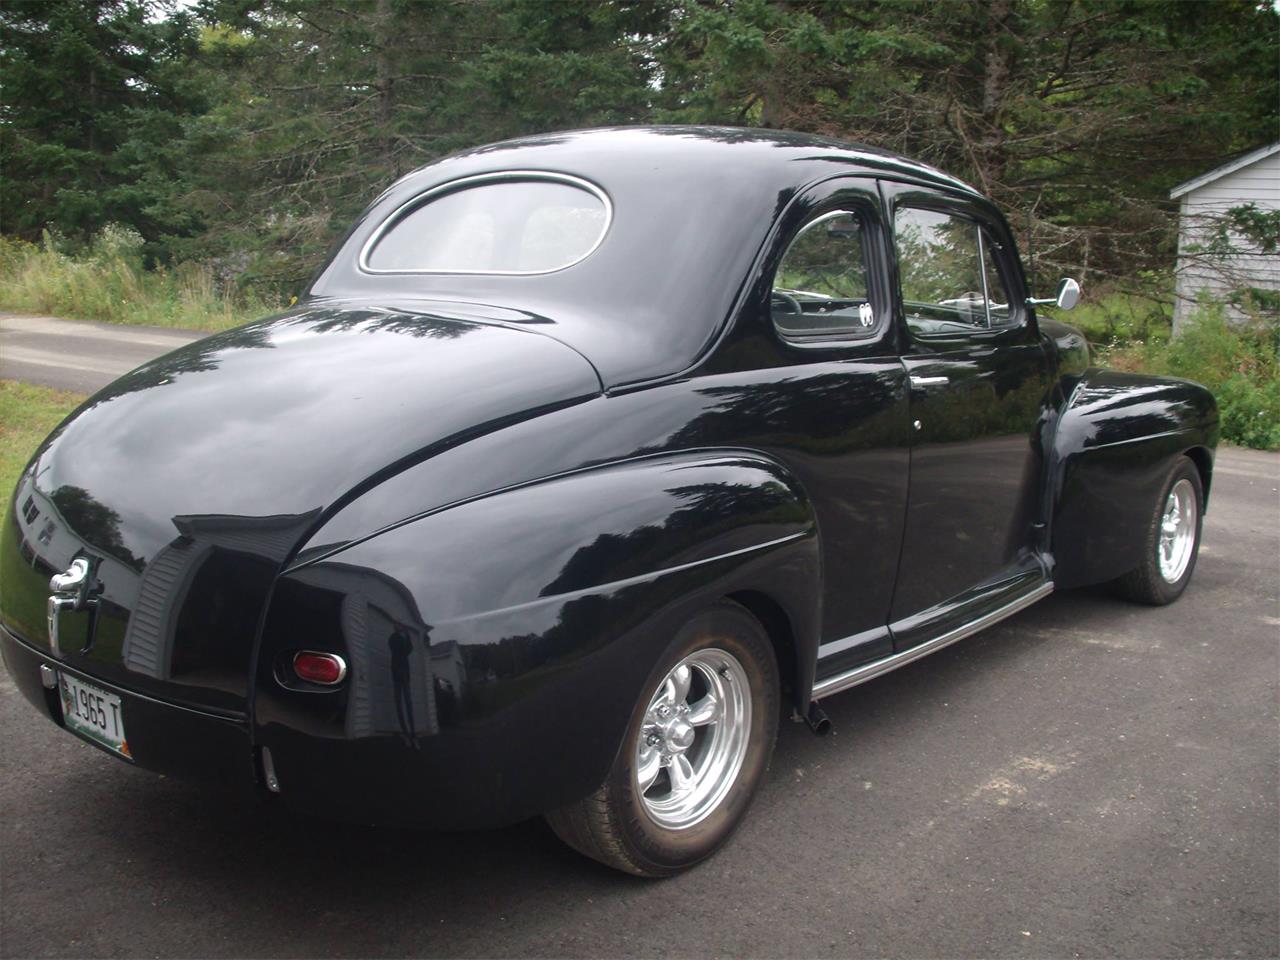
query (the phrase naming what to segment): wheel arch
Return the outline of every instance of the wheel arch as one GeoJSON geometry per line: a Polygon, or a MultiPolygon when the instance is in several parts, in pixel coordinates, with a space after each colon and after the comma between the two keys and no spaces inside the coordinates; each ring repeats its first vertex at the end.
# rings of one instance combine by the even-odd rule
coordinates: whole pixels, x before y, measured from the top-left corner
{"type": "Polygon", "coordinates": [[[812,684],[813,658],[802,655],[803,646],[798,642],[792,620],[783,606],[766,592],[756,589],[747,589],[728,594],[726,598],[742,606],[760,622],[770,640],[775,652],[782,689],[783,701],[802,714],[808,706],[812,684]],[[802,682],[800,677],[808,675],[808,682],[802,682]]]}
{"type": "Polygon", "coordinates": [[[1214,458],[1212,450],[1202,445],[1191,447],[1184,452],[1187,457],[1192,460],[1200,476],[1203,500],[1202,508],[1207,510],[1212,476],[1214,458]]]}

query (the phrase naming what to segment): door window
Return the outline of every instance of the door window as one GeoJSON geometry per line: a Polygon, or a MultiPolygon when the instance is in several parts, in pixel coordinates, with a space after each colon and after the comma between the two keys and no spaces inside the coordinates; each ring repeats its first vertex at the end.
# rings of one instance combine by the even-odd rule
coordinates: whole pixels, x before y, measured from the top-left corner
{"type": "Polygon", "coordinates": [[[917,334],[944,334],[970,331],[1006,323],[1009,319],[1009,299],[990,250],[984,249],[984,235],[978,224],[971,220],[930,209],[903,207],[895,212],[895,241],[903,306],[908,325],[917,334]]]}
{"type": "Polygon", "coordinates": [[[774,278],[771,296],[771,314],[776,329],[785,338],[797,338],[870,333],[875,322],[868,291],[868,273],[862,220],[850,211],[832,211],[816,218],[803,227],[784,254],[774,278]]]}

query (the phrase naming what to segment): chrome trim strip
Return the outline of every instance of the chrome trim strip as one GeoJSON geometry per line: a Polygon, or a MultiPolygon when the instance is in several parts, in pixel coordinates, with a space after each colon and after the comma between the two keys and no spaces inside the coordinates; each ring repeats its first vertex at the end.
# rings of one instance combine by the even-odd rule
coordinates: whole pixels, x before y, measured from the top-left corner
{"type": "Polygon", "coordinates": [[[887,626],[881,626],[836,640],[821,644],[818,649],[818,657],[819,661],[846,651],[860,645],[889,636],[890,631],[887,626]]]}
{"type": "Polygon", "coordinates": [[[864,665],[814,684],[811,696],[815,701],[868,681],[914,661],[972,635],[1020,611],[1053,592],[1054,586],[1051,580],[1041,584],[1033,590],[990,613],[941,635],[934,639],[901,652],[871,663],[864,665]]]}
{"type": "Polygon", "coordinates": [[[549,171],[529,170],[510,170],[469,176],[446,182],[413,197],[399,206],[383,220],[362,246],[358,260],[358,267],[361,272],[373,275],[430,275],[533,276],[559,272],[585,260],[599,248],[611,228],[614,212],[611,200],[606,192],[594,183],[578,177],[549,171]],[[537,180],[563,183],[586,191],[602,202],[605,212],[605,221],[596,240],[586,252],[572,261],[549,270],[518,271],[476,270],[380,269],[370,266],[368,261],[373,249],[387,231],[419,207],[426,205],[436,196],[462,188],[487,182],[501,182],[514,180],[537,180]]]}

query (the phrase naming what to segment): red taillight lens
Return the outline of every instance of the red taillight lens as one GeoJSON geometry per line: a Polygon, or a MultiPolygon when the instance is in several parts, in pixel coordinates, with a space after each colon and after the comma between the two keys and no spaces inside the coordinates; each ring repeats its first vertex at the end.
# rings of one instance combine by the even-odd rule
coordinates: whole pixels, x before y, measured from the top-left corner
{"type": "Polygon", "coordinates": [[[344,679],[347,667],[344,660],[337,655],[310,651],[300,651],[293,657],[293,669],[298,677],[309,682],[324,685],[336,685],[344,679]]]}

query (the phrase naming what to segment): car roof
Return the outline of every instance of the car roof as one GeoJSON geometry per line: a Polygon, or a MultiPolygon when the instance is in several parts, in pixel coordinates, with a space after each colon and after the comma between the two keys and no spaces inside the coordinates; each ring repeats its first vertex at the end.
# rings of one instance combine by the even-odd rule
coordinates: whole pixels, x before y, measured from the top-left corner
{"type": "Polygon", "coordinates": [[[803,133],[762,128],[697,125],[650,125],[576,129],[521,137],[460,151],[424,169],[452,160],[491,156],[501,152],[514,159],[522,154],[547,158],[561,152],[567,159],[584,152],[627,153],[640,149],[656,157],[677,161],[696,152],[718,151],[727,163],[788,171],[814,164],[843,165],[845,172],[925,181],[978,196],[978,192],[968,184],[936,168],[877,147],[803,133]]]}
{"type": "Polygon", "coordinates": [[[372,203],[310,288],[311,297],[381,301],[387,307],[417,300],[491,305],[535,317],[538,329],[567,343],[591,360],[606,387],[618,387],[682,372],[700,359],[728,320],[758,253],[783,209],[809,185],[836,176],[897,178],[980,198],[971,187],[937,169],[879,149],[803,134],[748,128],[697,126],[646,126],[563,131],[519,138],[460,151],[402,177],[372,203]],[[463,178],[516,171],[552,172],[583,179],[599,187],[612,201],[613,219],[602,244],[586,259],[559,271],[534,276],[391,274],[371,275],[359,267],[360,252],[383,223],[423,194],[463,178]]]}

